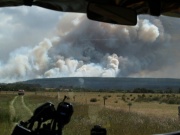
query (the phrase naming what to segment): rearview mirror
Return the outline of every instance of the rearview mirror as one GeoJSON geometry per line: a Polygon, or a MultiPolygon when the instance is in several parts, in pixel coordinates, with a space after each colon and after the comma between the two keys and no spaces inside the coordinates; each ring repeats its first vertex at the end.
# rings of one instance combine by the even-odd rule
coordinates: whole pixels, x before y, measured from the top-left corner
{"type": "Polygon", "coordinates": [[[114,24],[129,25],[136,25],[137,23],[137,14],[134,10],[127,8],[120,7],[115,5],[104,4],[92,3],[91,2],[88,4],[87,11],[87,17],[92,20],[96,20],[97,21],[110,23],[114,24]]]}

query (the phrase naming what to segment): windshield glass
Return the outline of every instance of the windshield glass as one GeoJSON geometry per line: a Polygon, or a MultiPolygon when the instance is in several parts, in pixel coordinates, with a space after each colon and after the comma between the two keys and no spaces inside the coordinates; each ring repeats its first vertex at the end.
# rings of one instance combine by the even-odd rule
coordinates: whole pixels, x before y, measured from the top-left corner
{"type": "Polygon", "coordinates": [[[180,65],[179,61],[180,57],[179,35],[179,19],[165,16],[155,17],[147,15],[139,15],[137,25],[135,26],[116,25],[88,20],[85,14],[57,12],[37,7],[25,7],[1,8],[0,11],[0,112],[0,127],[2,135],[10,135],[14,129],[15,125],[21,121],[26,121],[31,118],[35,114],[34,110],[39,106],[47,102],[52,102],[56,108],[66,95],[67,97],[65,101],[72,104],[74,108],[74,112],[69,123],[64,126],[63,131],[64,135],[89,135],[92,128],[96,125],[100,125],[107,130],[107,134],[112,135],[144,135],[165,133],[180,130],[179,120],[180,88],[180,65]]]}

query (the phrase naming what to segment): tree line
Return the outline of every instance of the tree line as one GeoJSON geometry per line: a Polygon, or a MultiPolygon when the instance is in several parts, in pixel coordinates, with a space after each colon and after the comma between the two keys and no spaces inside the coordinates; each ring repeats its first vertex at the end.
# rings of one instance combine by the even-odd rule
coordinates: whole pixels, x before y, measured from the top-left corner
{"type": "Polygon", "coordinates": [[[43,88],[40,88],[42,87],[38,84],[31,84],[17,83],[12,83],[10,84],[0,84],[0,91],[16,91],[21,90],[32,91],[43,90],[43,88]]]}
{"type": "Polygon", "coordinates": [[[159,90],[143,88],[136,88],[131,90],[115,89],[93,89],[83,88],[68,86],[60,86],[57,88],[44,88],[40,86],[42,85],[38,84],[33,84],[17,83],[11,83],[9,84],[0,84],[0,91],[17,91],[21,89],[25,90],[26,91],[39,91],[43,90],[50,91],[68,91],[72,92],[70,91],[79,92],[83,91],[92,92],[109,92],[113,93],[114,92],[131,93],[180,93],[180,89],[178,90],[174,90],[170,88],[168,88],[164,90],[159,90]]]}

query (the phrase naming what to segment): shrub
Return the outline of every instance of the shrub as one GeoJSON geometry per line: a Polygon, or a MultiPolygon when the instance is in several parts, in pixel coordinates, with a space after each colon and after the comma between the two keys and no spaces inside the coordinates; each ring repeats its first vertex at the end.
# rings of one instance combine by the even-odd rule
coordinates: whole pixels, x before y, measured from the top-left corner
{"type": "Polygon", "coordinates": [[[171,98],[166,102],[169,104],[176,104],[176,100],[175,100],[171,98]]]}
{"type": "Polygon", "coordinates": [[[122,99],[125,103],[126,100],[125,97],[122,97],[122,99]]]}
{"type": "Polygon", "coordinates": [[[90,102],[96,102],[99,101],[95,98],[92,98],[91,97],[90,102]]]}
{"type": "Polygon", "coordinates": [[[117,99],[114,103],[118,103],[117,99]]]}
{"type": "Polygon", "coordinates": [[[142,97],[145,98],[147,96],[144,94],[142,94],[142,97]]]}
{"type": "Polygon", "coordinates": [[[159,101],[161,99],[157,96],[156,96],[152,98],[152,101],[159,101]]]}

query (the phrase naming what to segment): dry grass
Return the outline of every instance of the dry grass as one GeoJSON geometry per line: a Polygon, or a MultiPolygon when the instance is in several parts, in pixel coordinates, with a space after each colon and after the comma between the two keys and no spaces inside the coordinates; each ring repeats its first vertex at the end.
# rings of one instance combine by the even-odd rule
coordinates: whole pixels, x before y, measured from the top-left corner
{"type": "MultiPolygon", "coordinates": [[[[126,102],[122,101],[122,97],[123,93],[105,93],[95,92],[58,92],[41,92],[28,92],[24,97],[24,101],[27,106],[32,111],[38,106],[48,101],[50,101],[56,105],[63,99],[64,95],[66,95],[69,97],[68,102],[72,102],[74,105],[74,113],[72,117],[71,121],[66,127],[65,125],[64,134],[69,135],[86,135],[90,134],[90,129],[96,124],[100,124],[108,129],[108,134],[113,135],[145,135],[159,133],[175,131],[180,129],[177,109],[178,105],[162,104],[155,102],[132,102],[131,111],[129,112],[128,106],[126,102]],[[109,98],[106,101],[106,107],[103,106],[104,101],[103,98],[105,96],[109,98]],[[91,98],[96,98],[98,102],[90,102],[91,98]]],[[[5,92],[1,92],[0,97],[7,97],[5,98],[0,98],[0,103],[4,103],[5,99],[9,101],[17,94],[11,92],[7,93],[5,92]]],[[[28,113],[25,112],[26,110],[21,109],[22,112],[19,112],[19,114],[28,114],[28,116],[24,115],[18,116],[20,120],[25,118],[30,117],[28,113]]],[[[137,97],[138,94],[126,94],[127,98],[137,97]]],[[[21,100],[17,99],[15,106],[16,110],[18,108],[17,104],[20,104],[21,100]]],[[[6,125],[10,124],[7,119],[2,121],[7,121],[6,125]]],[[[0,122],[2,118],[2,112],[0,115],[0,122]]],[[[8,134],[1,134],[4,135],[10,135],[8,134]]],[[[6,128],[4,125],[4,129],[6,128]]]]}
{"type": "MultiPolygon", "coordinates": [[[[106,107],[111,109],[120,109],[120,110],[128,111],[129,109],[127,103],[123,101],[122,101],[122,97],[123,95],[126,95],[126,97],[130,98],[130,99],[134,97],[137,98],[138,95],[142,95],[142,94],[126,93],[126,94],[123,93],[108,93],[108,92],[26,92],[26,95],[39,95],[40,96],[52,97],[59,100],[60,101],[64,98],[64,95],[66,95],[71,98],[68,100],[69,102],[81,103],[81,104],[96,104],[97,105],[103,106],[104,103],[104,100],[103,99],[104,96],[107,96],[109,98],[106,100],[106,107]],[[96,98],[97,99],[97,102],[90,102],[90,100],[91,98],[96,98]]],[[[170,104],[165,104],[165,103],[159,104],[158,102],[150,102],[149,104],[148,102],[134,102],[134,101],[132,101],[131,111],[140,113],[147,115],[160,116],[165,117],[177,118],[179,116],[177,115],[178,114],[178,109],[177,109],[179,105],[170,105],[170,104]]],[[[16,92],[1,92],[1,94],[13,94],[16,95],[17,93],[16,92]]],[[[153,95],[153,94],[145,94],[146,96],[153,95]]],[[[176,96],[180,96],[179,94],[176,94],[176,96]]],[[[158,95],[162,95],[162,94],[158,94],[158,95]]],[[[154,94],[156,96],[157,94],[154,94]]]]}
{"type": "MultiPolygon", "coordinates": [[[[114,107],[110,109],[109,110],[110,106],[104,107],[100,104],[88,102],[91,104],[80,104],[76,102],[76,104],[74,101],[74,113],[72,117],[71,122],[67,125],[66,125],[64,130],[64,134],[69,135],[75,134],[76,135],[86,135],[90,134],[90,130],[95,124],[99,124],[107,128],[108,134],[113,135],[126,135],[124,134],[133,135],[146,135],[158,133],[169,132],[177,130],[180,128],[178,119],[172,118],[166,118],[155,116],[144,115],[137,113],[134,111],[128,112],[125,110],[115,109],[115,107],[114,107]]],[[[37,105],[37,103],[43,103],[50,100],[56,105],[58,104],[58,99],[56,98],[51,97],[37,96],[31,95],[27,97],[26,98],[27,105],[35,108],[37,105]]]]}
{"type": "MultiPolygon", "coordinates": [[[[106,101],[106,107],[111,109],[128,111],[128,106],[126,102],[122,101],[122,96],[125,95],[130,99],[134,97],[137,98],[138,95],[142,95],[143,94],[125,93],[127,94],[122,93],[118,93],[98,92],[59,92],[59,95],[58,92],[26,92],[26,95],[35,95],[39,96],[52,97],[56,99],[58,99],[58,101],[63,101],[61,100],[65,97],[63,96],[66,95],[71,99],[68,100],[69,102],[85,104],[94,104],[98,105],[103,106],[104,102],[103,97],[106,96],[109,98],[106,101]],[[90,98],[91,100],[92,98],[96,98],[97,100],[97,102],[90,102],[90,98]],[[75,98],[75,102],[74,100],[75,98]]],[[[164,103],[160,104],[157,102],[136,102],[132,101],[131,111],[139,113],[146,115],[151,115],[160,117],[164,117],[165,116],[171,118],[177,118],[178,116],[178,109],[177,109],[179,105],[174,105],[166,104],[164,103]]],[[[18,93],[12,92],[1,92],[1,94],[12,94],[16,95],[18,93]]],[[[146,96],[153,95],[157,96],[158,95],[163,95],[161,94],[145,94],[146,96]]],[[[176,96],[180,96],[179,94],[176,94],[176,96]]],[[[40,103],[39,103],[40,105],[43,101],[40,103]]],[[[46,100],[45,98],[44,103],[46,100]]],[[[39,100],[38,97],[37,100],[39,100]]],[[[35,100],[37,99],[32,99],[35,100]]]]}
{"type": "MultiPolygon", "coordinates": [[[[129,110],[128,106],[126,102],[122,101],[122,95],[124,95],[123,93],[118,93],[92,92],[59,92],[59,100],[60,102],[63,98],[65,94],[66,95],[70,97],[69,102],[73,102],[84,104],[94,104],[102,106],[104,105],[104,101],[103,98],[104,96],[108,97],[106,101],[106,107],[111,109],[128,111],[129,110]],[[90,98],[91,100],[92,98],[96,98],[97,100],[97,102],[90,102],[90,98]],[[75,101],[74,102],[74,97],[75,97],[75,101]]],[[[166,104],[164,103],[160,104],[157,102],[136,102],[132,101],[131,111],[139,113],[146,115],[151,115],[161,117],[177,118],[178,116],[178,105],[174,105],[166,104]]],[[[37,93],[37,95],[41,95],[49,97],[53,97],[57,99],[58,99],[58,92],[45,92],[43,93],[37,93]]],[[[125,96],[130,98],[136,97],[141,94],[139,94],[129,93],[125,96]]],[[[146,96],[152,95],[154,94],[146,94],[146,96]]]]}
{"type": "Polygon", "coordinates": [[[11,95],[0,95],[0,134],[3,135],[8,135],[12,132],[9,130],[7,129],[9,129],[13,126],[11,121],[10,119],[11,115],[9,111],[9,107],[10,101],[15,97],[11,95]]]}

